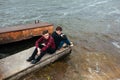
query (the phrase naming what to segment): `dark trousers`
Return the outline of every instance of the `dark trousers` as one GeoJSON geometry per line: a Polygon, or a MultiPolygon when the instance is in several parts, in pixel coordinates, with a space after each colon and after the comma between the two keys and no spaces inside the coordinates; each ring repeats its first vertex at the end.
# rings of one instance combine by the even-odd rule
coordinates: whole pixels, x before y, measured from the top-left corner
{"type": "MultiPolygon", "coordinates": [[[[36,47],[34,51],[30,58],[35,59],[39,61],[46,53],[53,54],[55,52],[55,49],[53,49],[49,47],[46,51],[41,51],[40,55],[37,55],[37,48],[36,47]],[[37,57],[36,56],[37,56],[37,57]],[[36,58],[35,57],[36,57],[36,58]]],[[[45,47],[43,45],[39,45],[39,48],[45,47]]]]}

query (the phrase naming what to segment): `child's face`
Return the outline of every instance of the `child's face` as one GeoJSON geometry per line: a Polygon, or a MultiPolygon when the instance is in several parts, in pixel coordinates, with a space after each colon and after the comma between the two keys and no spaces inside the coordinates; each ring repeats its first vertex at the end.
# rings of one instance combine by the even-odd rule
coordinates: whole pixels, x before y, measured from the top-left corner
{"type": "Polygon", "coordinates": [[[60,30],[57,30],[56,32],[59,36],[62,32],[60,30]]]}
{"type": "Polygon", "coordinates": [[[45,34],[42,36],[46,39],[50,38],[49,37],[49,33],[45,34]]]}

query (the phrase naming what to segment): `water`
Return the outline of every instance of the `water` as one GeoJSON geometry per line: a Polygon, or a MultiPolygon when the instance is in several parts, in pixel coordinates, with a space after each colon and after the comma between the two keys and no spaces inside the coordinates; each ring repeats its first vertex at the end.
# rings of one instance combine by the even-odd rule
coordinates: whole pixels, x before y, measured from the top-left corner
{"type": "Polygon", "coordinates": [[[120,52],[119,48],[116,48],[116,44],[113,44],[113,42],[117,42],[117,44],[120,44],[120,4],[119,6],[120,2],[119,0],[58,0],[28,0],[0,0],[0,27],[4,27],[8,26],[10,27],[14,25],[25,24],[34,22],[36,20],[40,20],[46,22],[52,23],[56,26],[57,25],[63,26],[64,32],[64,33],[68,35],[68,36],[74,44],[73,51],[71,55],[69,60],[67,60],[63,61],[59,64],[63,66],[58,66],[59,62],[52,66],[52,70],[50,72],[51,74],[44,69],[42,74],[49,74],[46,76],[43,75],[43,78],[37,77],[40,75],[40,71],[36,72],[39,73],[39,75],[36,76],[35,77],[36,73],[31,74],[24,79],[24,80],[28,79],[35,80],[39,79],[44,80],[49,80],[51,76],[55,78],[52,80],[57,80],[61,79],[58,74],[62,74],[62,80],[81,80],[79,79],[87,80],[85,79],[94,80],[98,79],[101,80],[116,80],[120,78],[120,72],[119,63],[120,52]],[[62,73],[60,69],[64,66],[65,67],[66,67],[64,72],[62,73]],[[54,71],[55,66],[56,67],[59,67],[56,74],[54,71]],[[98,64],[100,65],[95,65],[98,64]],[[55,73],[54,75],[52,74],[55,73]]]}
{"type": "Polygon", "coordinates": [[[56,24],[64,25],[66,27],[75,27],[75,31],[77,26],[80,29],[78,30],[87,31],[88,33],[88,29],[92,32],[104,32],[111,33],[111,31],[115,33],[120,32],[119,25],[120,17],[119,19],[120,13],[120,5],[119,7],[120,1],[116,0],[100,0],[102,1],[96,0],[86,0],[88,1],[80,0],[68,0],[60,1],[54,0],[50,1],[46,0],[28,0],[30,1],[24,0],[4,0],[6,1],[2,0],[0,2],[0,27],[10,26],[19,24],[23,24],[32,22],[37,19],[42,20],[40,21],[50,22],[56,24]],[[115,26],[115,31],[114,29],[115,26]]]}

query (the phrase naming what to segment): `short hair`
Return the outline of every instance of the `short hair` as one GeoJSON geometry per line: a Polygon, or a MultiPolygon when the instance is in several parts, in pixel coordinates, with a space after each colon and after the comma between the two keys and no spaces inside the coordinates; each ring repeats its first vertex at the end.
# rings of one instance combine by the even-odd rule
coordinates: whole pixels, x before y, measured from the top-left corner
{"type": "Polygon", "coordinates": [[[62,27],[58,26],[56,29],[56,31],[62,31],[62,27]]]}
{"type": "Polygon", "coordinates": [[[42,33],[42,35],[44,35],[48,33],[48,30],[44,30],[42,33]]]}

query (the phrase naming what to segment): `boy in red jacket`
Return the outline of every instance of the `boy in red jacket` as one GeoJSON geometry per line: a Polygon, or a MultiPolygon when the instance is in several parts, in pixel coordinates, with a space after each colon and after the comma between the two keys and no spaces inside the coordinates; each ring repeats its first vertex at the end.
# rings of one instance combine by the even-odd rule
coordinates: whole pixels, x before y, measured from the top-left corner
{"type": "Polygon", "coordinates": [[[50,53],[50,54],[54,53],[56,49],[55,45],[54,40],[52,37],[52,36],[49,35],[48,30],[42,32],[42,37],[41,37],[37,40],[35,45],[36,47],[32,55],[30,55],[32,56],[27,59],[28,62],[32,61],[30,62],[33,64],[34,64],[38,62],[39,60],[40,62],[40,60],[46,53],[50,53]],[[35,57],[36,55],[37,57],[38,58],[35,57]]]}

